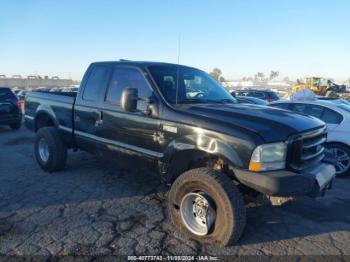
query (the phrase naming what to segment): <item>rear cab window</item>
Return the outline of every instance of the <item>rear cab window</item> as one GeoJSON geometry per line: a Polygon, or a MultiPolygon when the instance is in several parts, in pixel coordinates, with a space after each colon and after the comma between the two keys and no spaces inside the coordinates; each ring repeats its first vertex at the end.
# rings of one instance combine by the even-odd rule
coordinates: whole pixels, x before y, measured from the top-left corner
{"type": "Polygon", "coordinates": [[[93,67],[92,68],[89,74],[83,91],[82,98],[83,100],[91,102],[97,102],[99,99],[101,92],[101,91],[105,86],[107,81],[109,69],[107,66],[102,66],[98,65],[93,67]]]}

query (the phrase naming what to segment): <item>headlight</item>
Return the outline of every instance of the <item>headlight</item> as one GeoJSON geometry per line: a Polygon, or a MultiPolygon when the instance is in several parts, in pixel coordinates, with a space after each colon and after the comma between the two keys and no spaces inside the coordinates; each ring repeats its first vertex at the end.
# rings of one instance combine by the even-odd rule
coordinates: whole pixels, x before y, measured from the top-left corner
{"type": "Polygon", "coordinates": [[[254,151],[251,158],[249,166],[249,170],[257,172],[260,171],[264,171],[281,169],[285,169],[285,162],[286,158],[287,146],[283,141],[278,143],[264,144],[257,147],[254,151]]]}

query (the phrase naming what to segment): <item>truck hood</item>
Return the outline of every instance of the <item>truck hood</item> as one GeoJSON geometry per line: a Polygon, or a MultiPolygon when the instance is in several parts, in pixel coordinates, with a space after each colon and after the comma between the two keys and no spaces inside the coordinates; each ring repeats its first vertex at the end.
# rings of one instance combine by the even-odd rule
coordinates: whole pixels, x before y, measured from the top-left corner
{"type": "Polygon", "coordinates": [[[199,105],[191,105],[186,111],[201,118],[209,119],[212,124],[233,126],[232,128],[238,127],[243,129],[247,129],[260,135],[265,142],[285,141],[290,135],[292,135],[314,129],[324,126],[324,122],[310,116],[294,113],[286,110],[273,108],[268,106],[249,105],[239,104],[214,104],[199,105]]]}

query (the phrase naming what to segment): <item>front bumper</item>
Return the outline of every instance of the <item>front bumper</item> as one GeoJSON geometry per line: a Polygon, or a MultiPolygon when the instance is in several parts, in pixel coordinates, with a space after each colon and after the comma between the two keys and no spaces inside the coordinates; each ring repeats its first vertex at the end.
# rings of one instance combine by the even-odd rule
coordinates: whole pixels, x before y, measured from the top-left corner
{"type": "Polygon", "coordinates": [[[301,174],[285,170],[264,172],[259,173],[255,172],[239,170],[234,170],[236,178],[243,184],[260,192],[272,196],[276,196],[287,197],[307,195],[307,196],[316,197],[324,194],[326,190],[331,188],[335,175],[335,169],[331,164],[321,163],[322,164],[304,170],[301,174]]]}

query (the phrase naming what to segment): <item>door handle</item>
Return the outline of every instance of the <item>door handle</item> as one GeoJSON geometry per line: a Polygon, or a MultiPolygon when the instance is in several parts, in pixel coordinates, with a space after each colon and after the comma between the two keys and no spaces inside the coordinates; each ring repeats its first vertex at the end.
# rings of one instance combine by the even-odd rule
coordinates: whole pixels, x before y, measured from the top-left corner
{"type": "Polygon", "coordinates": [[[97,110],[96,115],[95,127],[99,127],[100,126],[103,124],[103,112],[99,111],[98,112],[97,110]]]}

